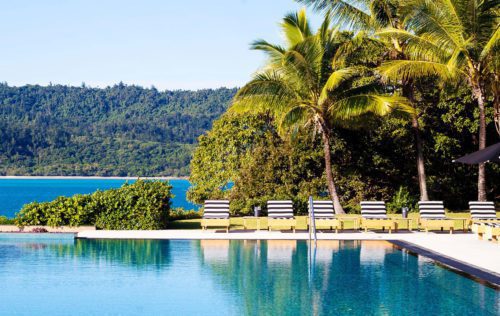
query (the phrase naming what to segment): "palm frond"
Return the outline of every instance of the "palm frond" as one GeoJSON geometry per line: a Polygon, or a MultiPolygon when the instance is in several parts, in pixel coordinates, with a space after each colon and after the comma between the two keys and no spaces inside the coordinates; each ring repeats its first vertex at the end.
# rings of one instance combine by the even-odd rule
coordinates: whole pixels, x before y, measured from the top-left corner
{"type": "Polygon", "coordinates": [[[345,28],[349,28],[357,30],[371,28],[372,22],[369,10],[369,0],[349,0],[345,1],[339,0],[296,0],[297,2],[312,6],[316,11],[324,11],[331,10],[334,23],[341,25],[345,28]]]}
{"type": "Polygon", "coordinates": [[[272,62],[279,62],[283,58],[285,51],[285,50],[282,46],[272,44],[264,40],[260,39],[255,41],[251,43],[251,49],[255,50],[259,50],[264,52],[268,55],[272,62]]]}
{"type": "Polygon", "coordinates": [[[286,15],[281,24],[281,27],[286,40],[289,47],[293,47],[308,37],[312,35],[310,25],[307,18],[305,8],[295,13],[290,13],[286,15]]]}
{"type": "MultiPolygon", "coordinates": [[[[443,7],[441,7],[441,12],[446,13],[448,19],[448,23],[452,24],[454,28],[458,28],[456,30],[462,34],[464,34],[465,28],[463,24],[462,16],[464,15],[460,14],[459,15],[460,7],[460,2],[466,2],[464,1],[443,0],[439,0],[438,3],[442,1],[443,7]]],[[[469,2],[471,1],[466,1],[469,2]]]]}
{"type": "Polygon", "coordinates": [[[500,25],[499,23],[496,29],[490,38],[486,43],[483,48],[480,54],[480,58],[483,60],[495,49],[499,47],[500,41],[500,25]]]}
{"type": "Polygon", "coordinates": [[[405,16],[404,7],[405,1],[395,0],[397,1],[387,0],[370,0],[370,10],[375,27],[378,29],[386,27],[401,27],[401,19],[405,16]]]}
{"type": "Polygon", "coordinates": [[[301,86],[307,89],[315,89],[316,84],[317,72],[317,65],[313,62],[310,61],[315,59],[311,52],[307,52],[303,53],[297,50],[289,50],[286,54],[284,59],[284,63],[282,69],[286,74],[290,81],[294,81],[297,86],[301,86]]]}
{"type": "Polygon", "coordinates": [[[383,63],[378,69],[379,73],[388,80],[406,80],[414,78],[418,78],[432,76],[438,76],[446,80],[452,79],[454,73],[462,74],[461,70],[455,68],[454,72],[450,72],[449,65],[437,62],[417,60],[396,60],[383,63]]]}
{"type": "Polygon", "coordinates": [[[385,28],[376,32],[375,35],[390,41],[394,39],[401,43],[404,43],[405,47],[405,54],[410,56],[414,59],[422,59],[438,61],[443,61],[450,53],[443,47],[437,46],[435,41],[427,34],[423,34],[419,36],[411,32],[405,30],[393,28],[385,28]]]}
{"type": "Polygon", "coordinates": [[[279,129],[283,132],[291,128],[296,125],[304,126],[311,117],[311,109],[304,105],[299,104],[299,105],[291,107],[288,112],[285,113],[279,120],[279,129]]]}
{"type": "Polygon", "coordinates": [[[385,88],[379,81],[374,78],[373,80],[362,84],[358,84],[342,89],[338,95],[337,99],[346,98],[353,96],[359,95],[374,94],[381,94],[385,92],[384,89],[385,88]]]}
{"type": "Polygon", "coordinates": [[[239,90],[234,98],[230,111],[241,113],[247,112],[254,113],[267,112],[265,111],[279,112],[286,108],[291,100],[297,99],[298,97],[295,93],[293,88],[289,86],[279,73],[273,72],[264,72],[256,75],[254,79],[252,80],[239,90]]]}
{"type": "Polygon", "coordinates": [[[368,113],[372,113],[379,116],[387,115],[393,111],[400,111],[409,113],[413,113],[414,111],[406,98],[399,96],[390,96],[374,94],[361,94],[341,99],[334,103],[329,109],[329,111],[333,119],[347,119],[368,113]]]}
{"type": "MultiPolygon", "coordinates": [[[[332,60],[332,66],[335,68],[341,67],[345,67],[351,60],[353,56],[362,52],[369,53],[384,49],[386,46],[386,44],[364,31],[359,31],[349,40],[342,43],[337,50],[332,60]]],[[[365,62],[374,61],[373,56],[370,56],[368,59],[360,62],[365,62]]]]}
{"type": "Polygon", "coordinates": [[[330,92],[337,88],[346,80],[350,78],[360,70],[353,67],[351,68],[345,68],[332,72],[327,81],[324,85],[322,90],[320,96],[318,103],[323,104],[328,98],[330,92]]]}
{"type": "Polygon", "coordinates": [[[410,0],[415,14],[411,14],[411,19],[406,21],[407,27],[411,29],[417,34],[426,34],[434,39],[435,45],[444,49],[457,48],[455,47],[463,48],[465,44],[465,40],[463,36],[463,32],[464,30],[461,23],[452,15],[454,14],[442,9],[448,6],[445,2],[449,0],[410,0]]]}

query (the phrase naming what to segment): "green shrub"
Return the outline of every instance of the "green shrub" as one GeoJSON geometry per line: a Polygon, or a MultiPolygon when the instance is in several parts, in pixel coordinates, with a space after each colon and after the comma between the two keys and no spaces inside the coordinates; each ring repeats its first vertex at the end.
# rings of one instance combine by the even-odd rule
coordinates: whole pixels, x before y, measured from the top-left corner
{"type": "Polygon", "coordinates": [[[125,230],[138,229],[161,229],[166,227],[168,221],[171,204],[171,186],[167,183],[159,181],[145,181],[139,180],[132,184],[124,184],[121,188],[101,191],[86,195],[76,195],[72,197],[59,197],[53,201],[41,203],[35,202],[25,205],[17,215],[15,221],[18,226],[37,225],[46,225],[54,227],[61,226],[71,226],[94,225],[99,229],[121,229],[125,230]]]}
{"type": "Polygon", "coordinates": [[[415,211],[415,207],[418,200],[417,198],[412,196],[406,187],[401,186],[394,196],[392,200],[387,203],[387,209],[388,213],[400,213],[403,207],[408,207],[410,212],[415,211]]]}
{"type": "Polygon", "coordinates": [[[127,230],[136,229],[161,229],[166,227],[168,221],[171,204],[171,186],[163,182],[157,181],[150,182],[138,181],[131,185],[125,185],[119,189],[100,192],[96,192],[90,203],[90,208],[96,215],[96,227],[104,229],[123,229],[127,230]]]}
{"type": "Polygon", "coordinates": [[[0,216],[0,225],[10,225],[15,224],[15,223],[14,219],[7,218],[6,216],[0,216]]]}
{"type": "Polygon", "coordinates": [[[203,212],[201,211],[197,211],[191,210],[187,211],[182,208],[177,208],[169,212],[171,213],[170,214],[169,219],[171,221],[179,220],[192,219],[198,219],[202,217],[203,212]]]}

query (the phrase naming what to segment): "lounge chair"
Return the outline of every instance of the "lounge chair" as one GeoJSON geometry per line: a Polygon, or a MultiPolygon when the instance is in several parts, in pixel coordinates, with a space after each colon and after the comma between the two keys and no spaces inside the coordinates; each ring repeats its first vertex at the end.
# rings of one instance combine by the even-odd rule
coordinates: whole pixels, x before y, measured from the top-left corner
{"type": "Polygon", "coordinates": [[[387,217],[385,202],[383,201],[363,201],[360,203],[361,207],[361,213],[362,217],[361,222],[361,227],[366,232],[370,229],[381,229],[384,231],[386,227],[391,234],[392,230],[397,231],[398,226],[396,221],[387,217]]]}
{"type": "Polygon", "coordinates": [[[496,221],[500,220],[500,218],[497,218],[495,206],[494,202],[490,201],[481,202],[479,201],[470,201],[469,206],[471,218],[472,221],[496,221]]]}
{"type": "Polygon", "coordinates": [[[419,225],[427,232],[430,230],[449,230],[452,235],[454,228],[454,220],[446,217],[444,208],[443,201],[419,201],[418,204],[420,215],[419,221],[419,225]]]}
{"type": "Polygon", "coordinates": [[[209,227],[222,227],[226,228],[226,232],[229,232],[230,223],[229,206],[229,200],[206,200],[204,204],[204,213],[201,222],[202,229],[205,230],[209,227]]]}
{"type": "Polygon", "coordinates": [[[492,240],[498,242],[500,241],[500,223],[483,223],[482,225],[486,226],[485,231],[485,235],[487,238],[492,240]]]}
{"type": "Polygon", "coordinates": [[[469,206],[471,219],[469,224],[471,229],[474,233],[478,234],[479,238],[481,238],[485,232],[486,225],[481,225],[482,223],[489,222],[500,222],[500,220],[496,215],[495,204],[493,202],[470,201],[469,206]]]}
{"type": "MultiPolygon", "coordinates": [[[[314,214],[315,220],[315,225],[316,229],[328,229],[332,230],[335,229],[335,232],[338,233],[338,229],[343,230],[343,222],[336,218],[335,218],[333,202],[330,200],[326,201],[313,201],[314,214]]],[[[308,217],[307,221],[308,227],[310,224],[310,217],[308,217]]]]}
{"type": "Polygon", "coordinates": [[[268,216],[268,230],[270,231],[277,227],[290,227],[295,234],[296,224],[296,220],[293,214],[293,204],[291,200],[273,200],[267,202],[268,216]]]}

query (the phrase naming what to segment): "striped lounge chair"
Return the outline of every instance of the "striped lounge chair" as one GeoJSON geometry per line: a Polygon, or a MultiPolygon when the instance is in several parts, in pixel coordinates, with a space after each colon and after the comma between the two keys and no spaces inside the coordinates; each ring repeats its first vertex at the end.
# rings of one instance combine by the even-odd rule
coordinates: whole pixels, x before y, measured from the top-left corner
{"type": "MultiPolygon", "coordinates": [[[[332,230],[334,229],[337,234],[339,229],[343,230],[343,222],[337,218],[335,218],[333,202],[330,200],[326,201],[313,201],[313,205],[315,221],[315,225],[316,229],[328,229],[332,230]]],[[[308,228],[310,224],[310,219],[308,216],[307,220],[308,228]]],[[[309,206],[309,212],[311,209],[310,204],[309,206]]]]}
{"type": "Polygon", "coordinates": [[[286,227],[290,227],[295,234],[296,224],[296,220],[293,213],[293,204],[291,200],[272,200],[267,202],[268,218],[268,230],[270,231],[275,228],[279,227],[280,228],[286,227]]]}
{"type": "Polygon", "coordinates": [[[500,242],[500,223],[496,223],[492,222],[493,223],[483,223],[482,225],[486,226],[485,227],[485,231],[484,235],[485,235],[487,239],[490,239],[497,242],[500,242]]]}
{"type": "Polygon", "coordinates": [[[225,227],[227,232],[229,232],[230,223],[229,206],[229,200],[206,200],[204,204],[204,213],[201,222],[202,229],[205,230],[209,227],[225,227]]]}
{"type": "Polygon", "coordinates": [[[427,232],[430,230],[449,230],[452,235],[454,228],[454,220],[446,217],[444,208],[443,201],[419,201],[418,204],[420,216],[419,221],[419,225],[427,232]]]}
{"type": "Polygon", "coordinates": [[[397,222],[387,216],[385,202],[383,201],[363,201],[359,204],[361,205],[361,227],[366,232],[370,229],[380,229],[385,230],[386,227],[391,234],[392,230],[397,231],[397,222]]]}
{"type": "Polygon", "coordinates": [[[472,221],[496,221],[500,220],[497,216],[494,202],[490,201],[483,202],[477,201],[470,201],[469,206],[471,218],[472,221]]]}
{"type": "Polygon", "coordinates": [[[484,223],[499,223],[500,219],[496,215],[496,211],[494,202],[469,201],[469,206],[471,219],[470,224],[471,230],[478,235],[481,239],[486,230],[486,225],[481,225],[484,223]]]}

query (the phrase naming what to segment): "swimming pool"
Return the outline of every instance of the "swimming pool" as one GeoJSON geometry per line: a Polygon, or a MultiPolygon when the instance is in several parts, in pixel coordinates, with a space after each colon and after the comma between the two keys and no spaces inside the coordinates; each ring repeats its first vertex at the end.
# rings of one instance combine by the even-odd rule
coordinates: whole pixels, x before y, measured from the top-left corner
{"type": "Polygon", "coordinates": [[[305,241],[239,241],[217,240],[186,241],[148,240],[74,240],[63,235],[42,235],[38,236],[2,234],[0,238],[0,279],[3,283],[0,308],[0,315],[93,315],[336,315],[498,315],[500,308],[500,295],[496,290],[443,268],[424,258],[411,255],[384,241],[319,241],[315,251],[305,241]]]}

